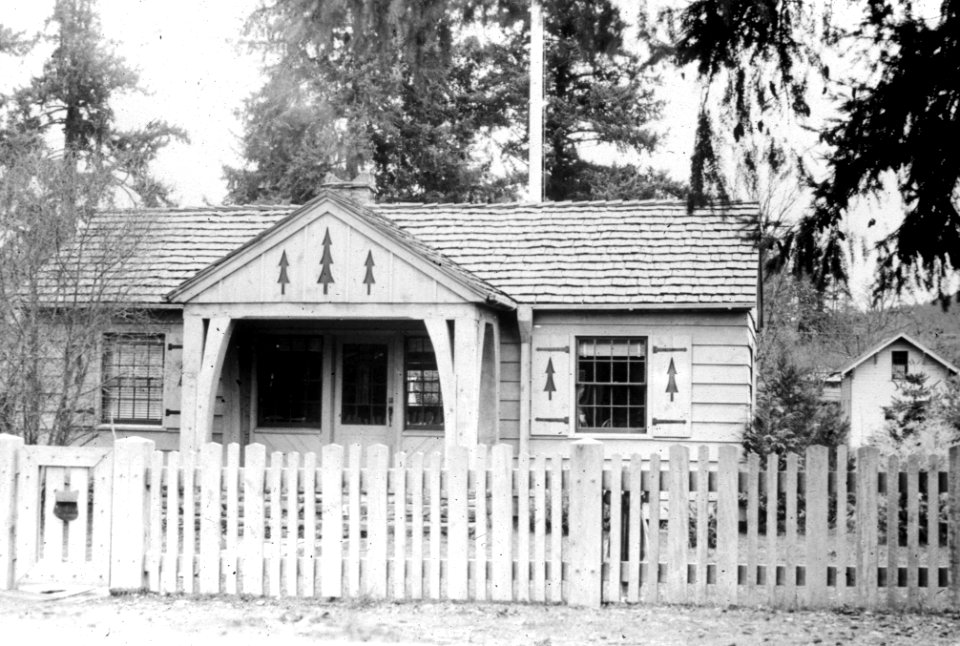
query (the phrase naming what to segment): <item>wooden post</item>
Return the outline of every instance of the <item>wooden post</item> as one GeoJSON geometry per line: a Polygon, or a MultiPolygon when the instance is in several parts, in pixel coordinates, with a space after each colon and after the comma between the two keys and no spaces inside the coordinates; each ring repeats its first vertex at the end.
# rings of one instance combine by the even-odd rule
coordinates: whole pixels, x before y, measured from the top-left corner
{"type": "Polygon", "coordinates": [[[512,446],[502,444],[494,447],[491,453],[491,526],[492,546],[491,555],[492,566],[491,589],[491,600],[496,601],[513,601],[513,498],[512,475],[513,469],[512,446]]]}
{"type": "Polygon", "coordinates": [[[856,579],[858,594],[861,604],[871,609],[876,607],[878,598],[878,579],[877,575],[878,557],[878,468],[879,452],[874,448],[861,446],[858,450],[856,472],[856,522],[857,556],[856,579]]]}
{"type": "Polygon", "coordinates": [[[485,321],[472,317],[465,317],[456,319],[454,331],[454,370],[456,378],[456,437],[454,442],[448,433],[446,447],[458,444],[469,447],[476,446],[479,442],[480,392],[482,364],[482,351],[486,326],[485,321]]]}
{"type": "Polygon", "coordinates": [[[424,323],[430,338],[437,364],[437,370],[439,375],[444,412],[444,424],[445,446],[457,446],[456,438],[457,428],[456,419],[457,415],[456,376],[454,371],[453,350],[447,320],[439,318],[425,319],[424,323]]]}
{"type": "MultiPolygon", "coordinates": [[[[322,597],[338,598],[343,596],[342,582],[343,578],[343,524],[344,520],[343,483],[344,449],[338,445],[327,445],[322,448],[321,465],[321,534],[320,557],[320,593],[322,597]]],[[[313,542],[313,528],[310,528],[310,541],[313,542]]]]}
{"type": "Polygon", "coordinates": [[[569,498],[569,521],[570,563],[568,604],[575,606],[600,607],[602,600],[602,501],[603,447],[599,441],[586,439],[572,443],[569,498]]]}
{"type": "Polygon", "coordinates": [[[24,444],[23,438],[7,434],[0,434],[0,590],[12,590],[15,585],[14,571],[15,555],[14,549],[15,541],[15,522],[17,470],[18,455],[24,444]]]}
{"type": "Polygon", "coordinates": [[[194,435],[194,446],[198,447],[207,442],[211,442],[216,398],[222,369],[234,323],[229,317],[217,317],[210,320],[204,345],[202,360],[197,379],[196,411],[194,435]]]}
{"type": "Polygon", "coordinates": [[[674,444],[669,447],[669,493],[667,563],[667,601],[673,603],[681,603],[686,601],[687,591],[687,572],[689,537],[689,450],[685,446],[674,444]]]}
{"type": "Polygon", "coordinates": [[[531,395],[530,388],[532,363],[531,350],[533,319],[531,306],[520,306],[517,310],[517,318],[520,341],[520,406],[519,453],[524,454],[530,454],[529,446],[531,426],[531,395]]]}
{"type": "Polygon", "coordinates": [[[735,446],[725,445],[719,448],[717,496],[718,500],[717,523],[717,601],[723,604],[735,604],[737,600],[738,576],[737,560],[738,554],[738,450],[735,446]]]}
{"type": "Polygon", "coordinates": [[[154,449],[154,441],[134,437],[119,440],[114,444],[113,487],[110,588],[116,590],[141,590],[144,586],[144,563],[147,523],[145,499],[145,473],[149,458],[154,449]]]}
{"type": "Polygon", "coordinates": [[[806,449],[805,470],[805,491],[806,503],[805,534],[807,543],[806,560],[805,602],[807,606],[823,606],[826,600],[827,582],[827,560],[828,548],[827,541],[828,519],[828,478],[829,472],[828,449],[823,446],[811,446],[806,449]]]}
{"type": "Polygon", "coordinates": [[[203,355],[204,335],[204,325],[203,318],[185,313],[183,319],[183,334],[180,417],[180,452],[185,459],[199,449],[199,444],[195,442],[196,413],[197,403],[197,381],[203,355]]]}
{"type": "Polygon", "coordinates": [[[467,448],[458,446],[448,449],[446,457],[447,465],[447,495],[448,517],[447,562],[447,597],[452,600],[467,600],[469,596],[468,561],[469,552],[468,535],[468,479],[469,457],[467,448]]]}

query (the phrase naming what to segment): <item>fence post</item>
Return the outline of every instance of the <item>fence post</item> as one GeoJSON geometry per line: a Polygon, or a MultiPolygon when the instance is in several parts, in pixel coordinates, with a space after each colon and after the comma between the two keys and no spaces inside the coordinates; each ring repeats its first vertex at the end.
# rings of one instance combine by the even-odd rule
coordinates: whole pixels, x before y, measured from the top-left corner
{"type": "Polygon", "coordinates": [[[18,453],[25,443],[21,437],[8,434],[0,434],[0,590],[11,590],[15,587],[14,572],[14,552],[15,538],[14,534],[16,501],[17,467],[18,453]]]}
{"type": "Polygon", "coordinates": [[[586,439],[572,443],[569,500],[569,512],[570,570],[568,584],[568,604],[576,606],[600,607],[602,600],[602,508],[603,445],[596,440],[586,439]]]}
{"type": "Polygon", "coordinates": [[[878,473],[879,451],[871,447],[860,447],[857,454],[856,477],[856,519],[857,557],[856,580],[860,604],[871,609],[877,607],[878,595],[878,473]]]}
{"type": "Polygon", "coordinates": [[[113,456],[113,500],[111,516],[111,555],[110,588],[118,590],[138,590],[143,588],[144,558],[146,547],[147,516],[145,505],[145,474],[149,458],[154,449],[154,441],[133,437],[115,441],[113,456]]]}

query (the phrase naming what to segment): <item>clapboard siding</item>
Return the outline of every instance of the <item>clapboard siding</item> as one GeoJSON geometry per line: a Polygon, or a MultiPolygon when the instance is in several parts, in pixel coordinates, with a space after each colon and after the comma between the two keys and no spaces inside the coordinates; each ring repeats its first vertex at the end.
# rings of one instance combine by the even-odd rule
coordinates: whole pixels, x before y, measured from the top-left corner
{"type": "Polygon", "coordinates": [[[508,441],[519,439],[520,381],[520,344],[519,331],[516,321],[504,316],[500,322],[500,386],[499,390],[500,408],[500,439],[508,441]]]}
{"type": "MultiPolygon", "coordinates": [[[[689,336],[692,345],[691,356],[691,442],[737,442],[749,417],[753,398],[753,347],[756,341],[752,314],[744,310],[729,312],[601,312],[581,313],[535,312],[534,335],[605,336],[630,336],[659,337],[675,335],[689,336]]],[[[633,446],[645,448],[668,443],[644,434],[622,435],[610,433],[595,435],[621,452],[633,446]]],[[[555,440],[544,438],[531,438],[531,451],[536,446],[552,452],[554,443],[582,437],[572,432],[555,440]]]]}

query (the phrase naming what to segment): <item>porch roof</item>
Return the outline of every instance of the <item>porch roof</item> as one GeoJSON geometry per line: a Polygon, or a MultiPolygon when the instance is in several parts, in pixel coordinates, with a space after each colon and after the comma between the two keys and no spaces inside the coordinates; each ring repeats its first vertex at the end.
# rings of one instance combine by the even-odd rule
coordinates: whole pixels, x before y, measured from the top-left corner
{"type": "MultiPolygon", "coordinates": [[[[531,305],[634,307],[643,306],[752,307],[756,300],[758,255],[750,235],[749,218],[758,210],[756,204],[738,203],[725,208],[703,209],[688,213],[684,203],[654,201],[569,202],[530,204],[383,204],[361,207],[338,195],[336,200],[351,203],[368,221],[477,290],[531,305]]],[[[244,248],[273,226],[316,203],[317,199],[306,205],[257,205],[112,211],[99,214],[92,224],[106,230],[134,215],[146,222],[136,256],[110,280],[122,282],[123,300],[147,306],[168,304],[167,295],[244,248]]]]}

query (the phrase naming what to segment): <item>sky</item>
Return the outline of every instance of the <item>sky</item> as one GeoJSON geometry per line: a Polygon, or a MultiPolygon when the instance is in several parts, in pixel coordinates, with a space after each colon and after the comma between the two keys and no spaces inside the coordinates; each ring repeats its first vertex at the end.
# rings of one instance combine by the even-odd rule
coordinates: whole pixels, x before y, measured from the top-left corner
{"type": "MultiPolygon", "coordinates": [[[[261,85],[260,56],[242,46],[243,24],[260,0],[97,0],[103,35],[114,43],[116,52],[139,72],[143,93],[119,97],[113,104],[120,127],[137,127],[157,117],[187,130],[190,143],[174,142],[161,151],[153,168],[158,177],[173,188],[172,198],[182,206],[221,204],[227,194],[222,167],[243,165],[240,150],[241,122],[237,114],[246,98],[261,85]]],[[[665,75],[659,96],[665,101],[664,117],[657,127],[663,138],[658,151],[651,157],[632,160],[666,170],[677,180],[687,180],[699,96],[693,73],[665,75]]],[[[889,199],[864,205],[849,219],[851,227],[868,245],[894,229],[902,213],[898,203],[889,199]],[[868,231],[861,223],[878,215],[881,225],[868,231]]],[[[54,0],[0,0],[0,22],[15,30],[34,33],[42,29],[53,8],[54,0]]],[[[40,72],[45,57],[42,47],[25,59],[0,56],[0,91],[10,90],[40,72]]],[[[864,296],[872,265],[861,258],[854,258],[854,282],[859,298],[864,296]]],[[[617,0],[626,16],[635,11],[635,0],[617,0]]],[[[598,157],[616,155],[615,151],[597,150],[587,156],[598,157]]]]}

